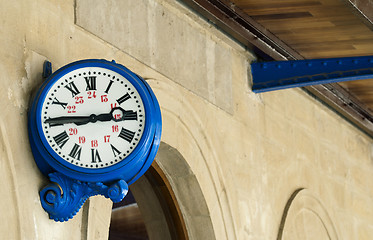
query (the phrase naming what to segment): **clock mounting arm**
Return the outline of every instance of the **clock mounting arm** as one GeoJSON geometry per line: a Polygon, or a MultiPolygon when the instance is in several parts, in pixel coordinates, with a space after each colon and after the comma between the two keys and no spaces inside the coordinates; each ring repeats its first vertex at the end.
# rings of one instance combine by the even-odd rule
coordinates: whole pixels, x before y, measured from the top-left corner
{"type": "Polygon", "coordinates": [[[48,175],[52,183],[43,188],[40,192],[40,198],[42,206],[46,212],[48,212],[50,219],[62,222],[71,219],[80,209],[88,198],[95,195],[102,195],[110,199],[114,202],[120,202],[126,195],[128,191],[128,184],[123,180],[119,180],[110,185],[107,185],[101,182],[81,182],[81,181],[69,178],[62,174],[57,172],[55,172],[48,175]]]}

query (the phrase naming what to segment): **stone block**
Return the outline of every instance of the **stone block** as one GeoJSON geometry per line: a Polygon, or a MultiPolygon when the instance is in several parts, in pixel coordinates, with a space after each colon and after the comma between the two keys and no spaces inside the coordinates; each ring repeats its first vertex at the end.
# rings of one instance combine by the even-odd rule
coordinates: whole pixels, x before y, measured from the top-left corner
{"type": "Polygon", "coordinates": [[[160,72],[164,75],[228,112],[232,113],[232,79],[231,64],[229,60],[231,48],[226,44],[216,42],[207,31],[190,24],[187,17],[176,12],[174,8],[156,0],[146,1],[96,1],[78,0],[76,4],[76,24],[113,45],[124,51],[160,72]],[[124,14],[127,17],[123,20],[124,14]]]}

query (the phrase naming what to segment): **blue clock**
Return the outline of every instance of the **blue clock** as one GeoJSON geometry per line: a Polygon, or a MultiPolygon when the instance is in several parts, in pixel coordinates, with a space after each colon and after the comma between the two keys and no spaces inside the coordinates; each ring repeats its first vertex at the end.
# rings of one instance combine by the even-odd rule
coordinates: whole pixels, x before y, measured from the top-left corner
{"type": "Polygon", "coordinates": [[[148,84],[140,77],[122,65],[104,60],[90,59],[70,63],[51,74],[39,89],[33,99],[28,116],[28,125],[30,144],[35,161],[42,173],[49,177],[52,183],[40,191],[41,204],[51,218],[57,221],[66,221],[75,215],[88,197],[99,194],[109,198],[115,202],[121,201],[128,191],[128,186],[139,178],[150,166],[159,147],[161,132],[161,113],[156,97],[148,84]]]}

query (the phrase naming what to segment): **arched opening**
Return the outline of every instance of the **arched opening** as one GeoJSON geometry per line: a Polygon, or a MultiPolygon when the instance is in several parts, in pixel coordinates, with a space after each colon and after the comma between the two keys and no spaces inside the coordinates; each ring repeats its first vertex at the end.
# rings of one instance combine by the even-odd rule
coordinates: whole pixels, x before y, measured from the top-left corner
{"type": "Polygon", "coordinates": [[[215,234],[213,229],[209,211],[201,189],[197,180],[186,161],[176,149],[162,142],[155,160],[150,169],[130,187],[131,193],[125,198],[123,203],[115,204],[113,208],[109,237],[110,240],[125,239],[134,239],[138,240],[147,239],[155,240],[180,239],[215,239],[215,234]]]}
{"type": "Polygon", "coordinates": [[[113,205],[113,210],[109,235],[110,240],[124,239],[133,240],[160,239],[188,239],[184,221],[179,207],[174,194],[168,181],[164,174],[155,161],[147,172],[137,181],[130,187],[129,193],[123,201],[113,205]]]}
{"type": "Polygon", "coordinates": [[[285,207],[281,221],[280,228],[278,233],[277,240],[290,239],[328,239],[330,240],[339,239],[333,223],[325,207],[319,199],[307,189],[302,189],[297,190],[292,194],[285,207]]]}

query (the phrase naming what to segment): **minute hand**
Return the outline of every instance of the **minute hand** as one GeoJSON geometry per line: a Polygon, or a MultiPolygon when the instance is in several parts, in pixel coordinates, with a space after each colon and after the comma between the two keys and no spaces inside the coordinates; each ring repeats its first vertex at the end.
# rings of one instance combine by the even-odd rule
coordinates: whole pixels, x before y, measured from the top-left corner
{"type": "Polygon", "coordinates": [[[99,115],[92,114],[89,116],[66,116],[46,119],[44,123],[48,123],[52,126],[61,125],[66,124],[73,123],[77,125],[83,125],[91,122],[94,123],[98,121],[109,121],[113,120],[117,122],[125,120],[127,114],[129,114],[133,112],[131,111],[126,111],[120,107],[114,107],[110,112],[110,113],[99,114],[99,115]],[[122,113],[120,118],[115,118],[113,113],[118,112],[118,111],[122,113]]]}
{"type": "Polygon", "coordinates": [[[97,121],[109,121],[113,119],[112,115],[111,113],[108,113],[104,114],[100,114],[98,115],[92,114],[89,116],[66,116],[54,118],[50,118],[44,121],[47,123],[51,125],[61,125],[66,124],[73,123],[77,125],[83,125],[91,122],[93,123],[97,121]]]}

